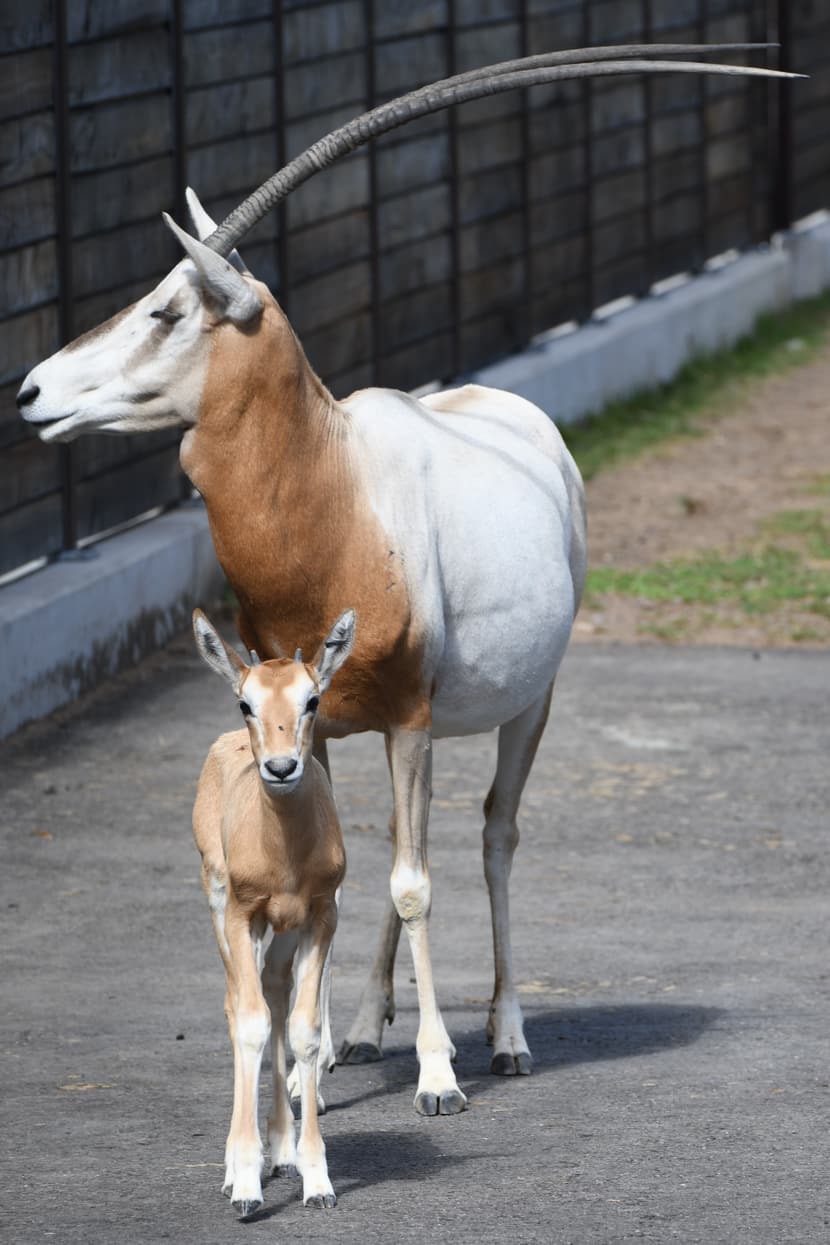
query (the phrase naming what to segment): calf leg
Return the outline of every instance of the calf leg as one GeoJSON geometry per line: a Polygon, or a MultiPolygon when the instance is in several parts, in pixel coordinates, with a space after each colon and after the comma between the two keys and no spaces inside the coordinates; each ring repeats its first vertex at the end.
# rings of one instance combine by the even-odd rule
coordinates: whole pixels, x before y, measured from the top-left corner
{"type": "Polygon", "coordinates": [[[288,1096],[286,1080],[286,1027],[292,979],[292,965],[297,944],[297,934],[291,933],[283,935],[275,935],[268,949],[262,976],[263,989],[271,1014],[273,1093],[273,1105],[268,1121],[268,1134],[272,1175],[296,1176],[296,1148],[293,1116],[288,1096]]]}
{"type": "Polygon", "coordinates": [[[428,938],[428,925],[431,902],[431,888],[427,864],[426,841],[431,779],[431,736],[428,730],[396,729],[389,735],[397,836],[395,860],[391,878],[391,893],[397,912],[406,928],[413,957],[420,1013],[417,1047],[420,1069],[415,1109],[423,1115],[454,1114],[464,1110],[466,1098],[458,1087],[451,1065],[455,1052],[446,1030],[435,996],[428,938]]]}
{"type": "MultiPolygon", "coordinates": [[[[324,1099],[320,1090],[320,1084],[324,1070],[332,1073],[337,1062],[346,1062],[338,1059],[335,1053],[331,1024],[331,1000],[332,944],[330,944],[324,967],[321,988],[321,1044],[318,1060],[317,1087],[318,1113],[325,1113],[326,1108],[324,1099]]],[[[315,740],[313,746],[313,756],[323,767],[331,783],[332,781],[326,739],[315,740]]],[[[298,1106],[300,1099],[299,1073],[296,1063],[289,1076],[288,1085],[292,1106],[298,1106]]],[[[339,911],[341,888],[337,889],[336,902],[339,911]]]]}
{"type": "Polygon", "coordinates": [[[484,807],[486,820],[483,834],[484,868],[490,897],[494,946],[495,982],[487,1029],[488,1040],[495,1046],[490,1070],[498,1075],[530,1074],[532,1067],[532,1059],[523,1033],[523,1019],[514,983],[510,934],[508,884],[514,851],[519,839],[516,817],[521,797],[548,715],[553,687],[547,693],[516,718],[501,727],[499,733],[497,771],[484,807]]]}
{"type": "Polygon", "coordinates": [[[232,1203],[244,1218],[262,1205],[261,1173],[262,1148],[257,1119],[258,1089],[262,1055],[270,1030],[270,1015],[261,990],[257,953],[248,920],[244,916],[228,913],[225,925],[228,952],[226,966],[229,970],[227,1008],[234,1049],[234,1090],[232,1120],[225,1151],[225,1190],[229,1188],[232,1203]]]}
{"type": "Polygon", "coordinates": [[[303,1205],[325,1208],[335,1206],[336,1198],[328,1174],[324,1144],[319,1129],[317,1103],[317,1066],[321,1037],[321,1018],[320,995],[324,964],[336,922],[336,907],[333,903],[314,920],[310,930],[300,934],[297,970],[297,993],[289,1024],[290,1039],[299,1073],[301,1100],[301,1124],[297,1155],[297,1165],[303,1180],[303,1205]]]}
{"type": "MultiPolygon", "coordinates": [[[[332,1072],[338,1061],[334,1051],[331,1027],[331,982],[333,941],[327,953],[322,974],[320,1001],[321,1017],[321,1037],[320,1048],[317,1064],[317,1102],[319,1114],[325,1114],[326,1106],[321,1090],[321,1079],[324,1071],[332,1072]]],[[[299,1112],[300,1094],[299,1069],[296,1062],[288,1078],[288,1090],[292,1106],[299,1112]]],[[[335,903],[339,912],[341,888],[337,888],[335,903]]]]}

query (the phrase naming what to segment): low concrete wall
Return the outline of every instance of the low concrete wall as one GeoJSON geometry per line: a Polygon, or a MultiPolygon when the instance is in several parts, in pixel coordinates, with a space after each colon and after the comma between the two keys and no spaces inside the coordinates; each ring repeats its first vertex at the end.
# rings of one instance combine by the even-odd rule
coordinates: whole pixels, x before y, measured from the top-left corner
{"type": "MultiPolygon", "coordinates": [[[[92,559],[57,563],[0,590],[0,737],[66,703],[120,668],[137,662],[186,626],[194,604],[208,602],[222,590],[223,577],[214,556],[205,512],[195,503],[96,545],[92,559]]],[[[523,394],[560,422],[573,421],[599,410],[610,401],[667,382],[693,356],[729,346],[750,331],[760,315],[830,288],[830,223],[824,218],[806,223],[779,241],[662,295],[652,296],[607,319],[591,322],[570,335],[548,339],[511,358],[484,369],[470,379],[523,394]]]]}
{"type": "Polygon", "coordinates": [[[781,309],[802,298],[813,296],[830,287],[830,223],[822,220],[790,234],[775,243],[693,279],[664,294],[650,296],[605,319],[590,322],[573,333],[544,340],[520,354],[483,369],[473,377],[477,382],[516,392],[537,404],[558,422],[569,423],[599,411],[610,402],[668,382],[692,357],[729,347],[748,334],[761,314],[781,309]]]}
{"type": "Polygon", "coordinates": [[[203,505],[190,502],[175,511],[98,544],[83,559],[58,562],[0,590],[0,659],[2,671],[0,703],[0,737],[68,702],[125,666],[133,665],[186,628],[194,604],[212,602],[222,590],[225,581],[215,557],[203,505]]]}

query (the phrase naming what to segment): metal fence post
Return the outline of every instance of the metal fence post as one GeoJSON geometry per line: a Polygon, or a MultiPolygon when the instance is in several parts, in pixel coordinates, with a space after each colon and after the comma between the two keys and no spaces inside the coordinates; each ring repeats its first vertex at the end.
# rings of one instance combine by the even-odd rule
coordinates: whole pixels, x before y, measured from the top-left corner
{"type": "MultiPolygon", "coordinates": [[[[792,225],[794,216],[793,201],[793,95],[791,83],[783,82],[777,86],[776,145],[776,156],[773,188],[772,225],[777,230],[786,230],[792,225]]],[[[776,39],[780,46],[778,54],[778,69],[790,70],[792,61],[792,25],[790,7],[792,0],[775,0],[776,39]]]]}
{"type": "MultiPolygon", "coordinates": [[[[283,23],[282,16],[282,0],[272,0],[272,21],[274,48],[273,103],[275,118],[275,132],[277,168],[282,169],[287,162],[287,146],[285,116],[283,23]]],[[[279,302],[284,313],[288,316],[290,303],[289,281],[287,203],[283,198],[277,205],[278,236],[277,241],[277,259],[279,279],[279,302]]]]}
{"type": "MultiPolygon", "coordinates": [[[[64,345],[74,337],[73,326],[72,232],[71,223],[71,162],[69,120],[67,0],[56,0],[54,14],[55,21],[53,75],[54,85],[56,187],[56,215],[58,286],[58,328],[60,344],[64,345]]],[[[73,447],[64,444],[59,448],[61,471],[62,548],[64,552],[73,550],[77,539],[77,511],[75,493],[75,458],[73,447]]]]}

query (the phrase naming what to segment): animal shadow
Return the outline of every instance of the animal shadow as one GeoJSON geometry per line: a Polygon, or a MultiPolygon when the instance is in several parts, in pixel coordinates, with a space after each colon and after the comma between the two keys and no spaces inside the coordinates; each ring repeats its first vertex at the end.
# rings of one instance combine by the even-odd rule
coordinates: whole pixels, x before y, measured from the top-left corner
{"type": "MultiPolygon", "coordinates": [[[[695,1043],[723,1014],[722,1008],[660,1004],[622,1004],[542,1010],[525,1009],[525,1034],[532,1053],[535,1071],[552,1070],[596,1061],[628,1058],[695,1043]]],[[[484,1044],[482,1030],[454,1035],[459,1057],[459,1066],[475,1079],[472,1083],[465,1079],[465,1092],[485,1096],[495,1080],[489,1073],[490,1049],[484,1044]]]]}

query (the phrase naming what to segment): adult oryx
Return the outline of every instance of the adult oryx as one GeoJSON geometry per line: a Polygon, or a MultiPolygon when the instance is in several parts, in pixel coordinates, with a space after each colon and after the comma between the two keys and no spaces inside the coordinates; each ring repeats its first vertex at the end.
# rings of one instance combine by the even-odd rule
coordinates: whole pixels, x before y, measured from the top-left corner
{"type": "Polygon", "coordinates": [[[85,431],[129,432],[182,425],[181,464],[204,498],[218,556],[240,603],[239,633],[248,647],[269,658],[299,643],[308,654],[317,650],[333,617],[355,605],[360,625],[353,656],[332,684],[317,730],[318,740],[374,729],[386,736],[394,799],[395,853],[388,910],[374,967],[342,1056],[379,1057],[384,1020],[393,1017],[392,971],[401,920],[406,926],[413,954],[421,1017],[417,1043],[420,1071],[415,1107],[423,1114],[456,1113],[466,1105],[452,1069],[453,1048],[437,1005],[427,942],[431,896],[426,847],[433,737],[499,730],[498,767],[485,805],[484,860],[493,918],[495,984],[488,1026],[496,1074],[529,1073],[531,1066],[511,965],[508,888],[519,801],[547,716],[554,680],[567,644],[585,573],[585,523],[580,475],[557,430],[539,409],[511,394],[470,386],[417,400],[401,392],[369,388],[338,402],[312,370],[291,327],[270,292],[247,271],[232,248],[261,216],[303,180],[370,138],[420,115],[497,91],[595,74],[661,72],[770,74],[762,69],[642,59],[648,54],[703,51],[676,46],[584,49],[490,67],[434,84],[378,108],[320,140],[252,195],[217,230],[191,198],[199,240],[168,221],[187,256],[148,296],[33,369],[17,396],[22,413],[46,441],[70,440],[85,431]]]}

